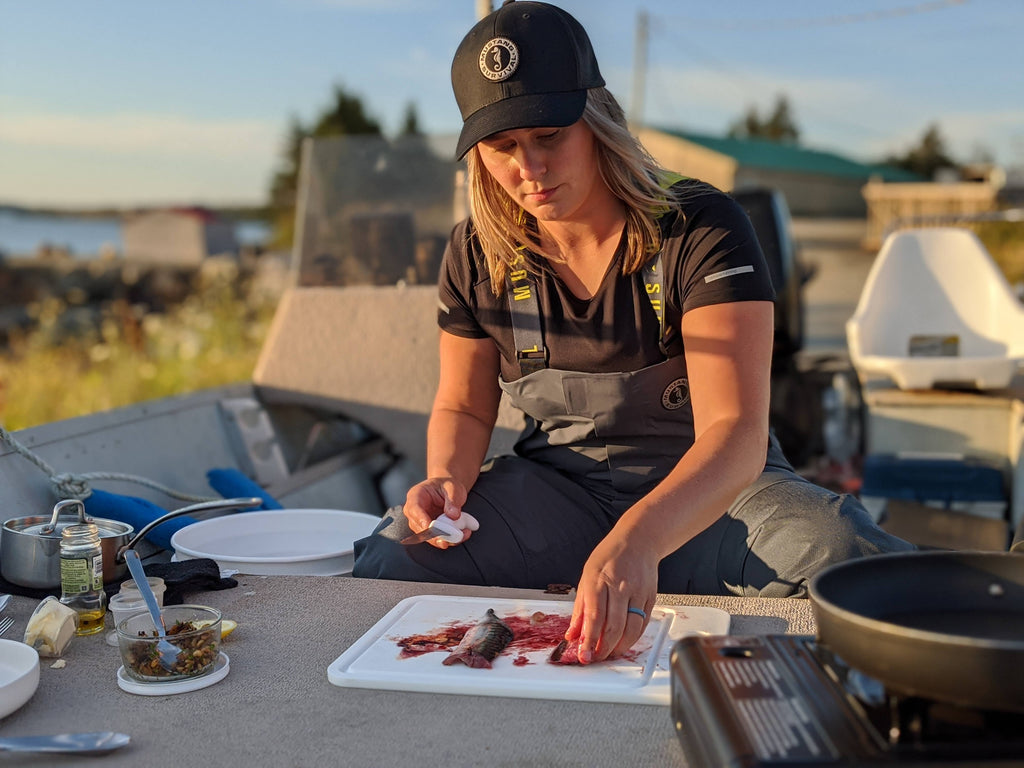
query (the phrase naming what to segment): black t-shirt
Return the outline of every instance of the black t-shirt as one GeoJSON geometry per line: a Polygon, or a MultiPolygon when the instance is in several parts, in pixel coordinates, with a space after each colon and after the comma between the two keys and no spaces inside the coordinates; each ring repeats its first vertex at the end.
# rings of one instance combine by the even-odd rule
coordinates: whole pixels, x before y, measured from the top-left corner
{"type": "MultiPolygon", "coordinates": [[[[664,275],[665,323],[677,328],[684,312],[698,307],[734,301],[774,300],[774,292],[766,263],[746,212],[730,197],[704,182],[685,180],[670,188],[680,203],[680,210],[667,213],[661,222],[665,236],[661,253],[664,275]]],[[[643,272],[623,276],[621,269],[623,247],[621,243],[600,286],[591,300],[577,298],[551,268],[534,278],[550,368],[595,373],[635,371],[662,361],[659,321],[646,292],[643,272]]],[[[496,298],[491,291],[490,276],[469,218],[454,227],[440,270],[438,323],[442,330],[461,337],[494,339],[501,356],[501,377],[508,382],[521,376],[517,360],[507,292],[496,298]]]]}

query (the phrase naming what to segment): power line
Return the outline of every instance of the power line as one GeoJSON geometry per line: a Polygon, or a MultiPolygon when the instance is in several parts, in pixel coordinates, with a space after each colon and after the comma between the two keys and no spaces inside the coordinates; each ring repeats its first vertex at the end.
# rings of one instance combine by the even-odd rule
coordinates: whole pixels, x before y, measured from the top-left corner
{"type": "MultiPolygon", "coordinates": [[[[655,19],[642,12],[638,15],[638,31],[635,70],[640,66],[638,62],[643,61],[643,74],[634,71],[634,108],[630,117],[638,123],[643,123],[643,109],[649,38],[649,30],[657,30],[659,38],[670,22],[687,22],[689,29],[739,31],[753,29],[791,29],[863,23],[938,11],[965,4],[970,0],[931,0],[910,5],[858,13],[802,18],[747,20],[703,19],[659,16],[655,19]]],[[[747,96],[756,88],[756,84],[745,70],[712,54],[698,42],[688,37],[684,47],[692,57],[731,79],[738,93],[747,96]]],[[[829,123],[841,129],[865,135],[882,136],[884,132],[847,116],[840,117],[804,104],[798,108],[816,118],[820,122],[829,123]]]]}
{"type": "Polygon", "coordinates": [[[746,19],[742,20],[671,16],[659,17],[660,22],[681,22],[693,25],[721,30],[782,29],[796,29],[812,27],[835,26],[872,22],[894,18],[898,18],[944,10],[956,6],[965,4],[970,0],[933,0],[908,6],[857,13],[841,14],[818,17],[790,18],[746,19]]]}

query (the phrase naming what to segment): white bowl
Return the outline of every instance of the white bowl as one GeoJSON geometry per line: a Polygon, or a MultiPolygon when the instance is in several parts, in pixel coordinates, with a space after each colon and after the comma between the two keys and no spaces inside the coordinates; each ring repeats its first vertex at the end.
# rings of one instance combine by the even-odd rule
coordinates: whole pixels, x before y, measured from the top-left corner
{"type": "Polygon", "coordinates": [[[23,642],[0,639],[0,719],[21,708],[34,694],[38,686],[40,674],[39,656],[36,650],[23,642]]]}
{"type": "Polygon", "coordinates": [[[344,575],[352,572],[354,541],[371,534],[381,518],[361,512],[321,509],[287,509],[240,512],[193,523],[178,530],[171,538],[176,561],[197,558],[215,559],[221,569],[229,569],[255,575],[344,575]]]}

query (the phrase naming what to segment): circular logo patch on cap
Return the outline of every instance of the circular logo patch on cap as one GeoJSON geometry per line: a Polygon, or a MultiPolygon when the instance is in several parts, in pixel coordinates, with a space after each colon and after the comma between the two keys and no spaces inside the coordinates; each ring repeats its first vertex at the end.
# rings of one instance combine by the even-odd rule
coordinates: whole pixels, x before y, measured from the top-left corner
{"type": "Polygon", "coordinates": [[[664,391],[661,400],[663,407],[667,410],[675,410],[684,406],[689,400],[689,393],[688,380],[685,378],[680,378],[671,382],[664,391]]]}
{"type": "Polygon", "coordinates": [[[479,66],[481,73],[488,79],[495,82],[499,82],[508,79],[516,71],[519,61],[519,52],[517,46],[509,39],[502,37],[497,37],[487,42],[480,53],[479,66]]]}

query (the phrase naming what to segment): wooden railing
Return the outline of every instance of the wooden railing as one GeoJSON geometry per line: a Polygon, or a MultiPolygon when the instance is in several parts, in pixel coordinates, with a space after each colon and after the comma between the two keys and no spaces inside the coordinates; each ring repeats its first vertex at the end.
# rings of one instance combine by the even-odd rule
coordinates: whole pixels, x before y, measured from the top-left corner
{"type": "Polygon", "coordinates": [[[889,183],[869,181],[862,189],[867,208],[866,232],[863,247],[873,250],[879,248],[885,235],[891,230],[903,226],[911,226],[923,220],[975,215],[996,210],[998,187],[992,184],[983,182],[929,183],[889,183]]]}

